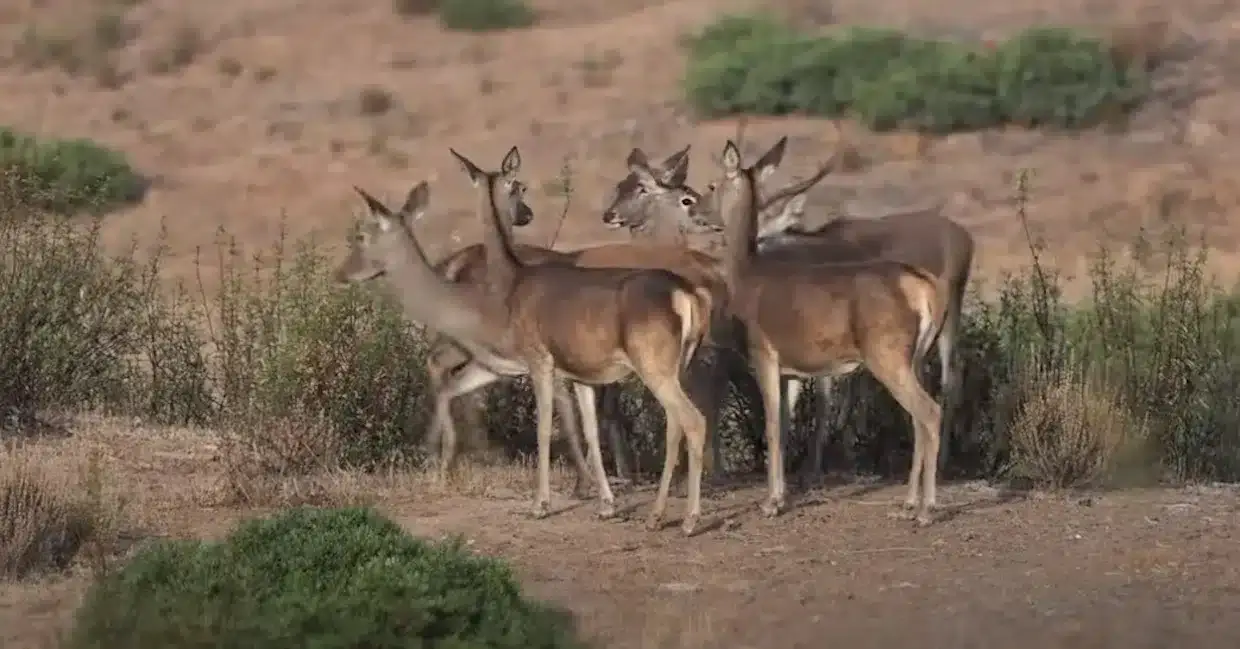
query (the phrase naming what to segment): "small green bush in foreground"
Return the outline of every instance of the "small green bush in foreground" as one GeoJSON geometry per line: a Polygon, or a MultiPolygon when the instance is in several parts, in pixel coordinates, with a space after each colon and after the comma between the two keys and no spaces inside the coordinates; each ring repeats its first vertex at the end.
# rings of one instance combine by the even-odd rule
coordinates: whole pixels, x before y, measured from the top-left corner
{"type": "Polygon", "coordinates": [[[1143,96],[1148,82],[1143,68],[1119,64],[1107,42],[1068,29],[1049,27],[1030,28],[999,44],[966,43],[915,38],[893,30],[855,27],[836,30],[825,36],[803,33],[767,18],[734,15],[723,17],[687,42],[688,64],[683,86],[689,103],[707,117],[741,113],[778,115],[794,113],[835,118],[851,115],[874,130],[909,129],[936,132],[979,129],[1008,123],[1078,129],[1132,110],[1143,96]]]}
{"type": "Polygon", "coordinates": [[[395,524],[370,510],[356,508],[328,510],[297,508],[269,519],[248,521],[222,542],[181,541],[160,543],[139,553],[124,568],[99,580],[87,594],[66,645],[70,649],[130,647],[265,648],[312,647],[318,649],[350,648],[553,649],[581,647],[567,614],[524,598],[511,571],[501,561],[472,555],[457,542],[433,543],[410,537],[395,524]]]}

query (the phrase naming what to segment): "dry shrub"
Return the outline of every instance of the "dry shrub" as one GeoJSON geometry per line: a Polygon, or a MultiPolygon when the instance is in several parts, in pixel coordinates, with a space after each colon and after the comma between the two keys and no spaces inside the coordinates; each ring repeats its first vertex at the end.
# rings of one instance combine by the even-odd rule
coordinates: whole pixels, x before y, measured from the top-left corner
{"type": "Polygon", "coordinates": [[[1146,437],[1146,422],[1134,415],[1117,392],[1105,389],[1105,382],[1087,380],[1072,368],[1049,371],[1037,367],[1036,361],[1030,361],[1024,374],[1023,404],[1013,422],[1010,434],[1012,475],[1030,480],[1039,487],[1054,489],[1093,486],[1107,481],[1115,472],[1122,458],[1138,447],[1146,437]]]}
{"type": "Polygon", "coordinates": [[[328,423],[306,417],[277,419],[267,423],[224,434],[220,446],[220,458],[223,465],[222,485],[223,497],[228,503],[253,506],[313,504],[332,505],[353,500],[352,496],[336,489],[339,475],[344,473],[340,468],[342,440],[328,423]]]}
{"type": "Polygon", "coordinates": [[[102,558],[117,536],[120,510],[106,502],[103,492],[102,474],[96,461],[91,462],[82,479],[76,483],[55,479],[47,472],[11,456],[4,459],[7,466],[0,473],[0,579],[20,579],[44,572],[63,570],[69,566],[80,553],[93,547],[98,558],[102,558]]]}

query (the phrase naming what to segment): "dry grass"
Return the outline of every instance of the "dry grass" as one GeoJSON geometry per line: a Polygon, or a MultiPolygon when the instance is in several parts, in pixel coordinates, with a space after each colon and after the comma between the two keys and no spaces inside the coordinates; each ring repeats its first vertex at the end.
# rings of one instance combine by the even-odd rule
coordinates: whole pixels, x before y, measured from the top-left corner
{"type": "Polygon", "coordinates": [[[0,475],[0,578],[21,579],[44,573],[65,570],[84,552],[96,565],[100,565],[114,549],[122,524],[121,506],[110,499],[103,470],[97,458],[92,458],[85,466],[75,467],[78,474],[75,479],[67,479],[63,474],[64,467],[43,467],[14,451],[0,456],[4,468],[0,475]]]}
{"type": "Polygon", "coordinates": [[[1031,362],[1025,370],[1023,391],[1024,405],[1011,428],[1012,476],[1029,480],[1040,488],[1059,489],[1105,485],[1123,468],[1121,464],[1134,458],[1147,440],[1147,423],[1133,415],[1115,390],[1107,387],[1103,381],[1091,380],[1072,370],[1046,370],[1031,362]]]}

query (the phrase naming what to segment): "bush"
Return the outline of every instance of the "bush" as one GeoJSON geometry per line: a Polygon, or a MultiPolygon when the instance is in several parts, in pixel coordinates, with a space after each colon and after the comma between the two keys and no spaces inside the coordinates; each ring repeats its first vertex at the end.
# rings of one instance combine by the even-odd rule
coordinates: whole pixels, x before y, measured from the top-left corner
{"type": "Polygon", "coordinates": [[[43,140],[0,126],[0,177],[5,185],[0,194],[6,202],[0,202],[0,209],[7,210],[20,206],[28,209],[64,214],[84,212],[100,214],[143,200],[147,186],[145,179],[132,169],[123,155],[85,139],[53,139],[43,140]]]}
{"type": "MultiPolygon", "coordinates": [[[[221,240],[220,287],[209,312],[212,355],[204,369],[215,389],[220,424],[245,432],[259,448],[273,448],[263,435],[283,420],[307,425],[307,429],[327,429],[342,466],[371,468],[408,458],[426,426],[431,408],[425,366],[426,345],[420,332],[413,328],[390,299],[356,285],[338,286],[330,277],[327,258],[309,244],[287,251],[282,238],[272,253],[246,265],[234,242],[221,240]]],[[[306,466],[322,466],[313,446],[307,448],[306,466]]]]}
{"type": "Polygon", "coordinates": [[[89,227],[78,227],[62,219],[31,219],[29,208],[16,207],[25,196],[14,197],[0,186],[0,203],[11,207],[0,210],[0,305],[6,316],[0,320],[0,414],[8,420],[30,423],[39,410],[109,407],[124,399],[124,388],[133,368],[131,360],[140,350],[149,306],[155,303],[155,266],[144,268],[134,262],[132,256],[108,257],[100,248],[98,222],[89,227]]]}
{"type": "Polygon", "coordinates": [[[465,31],[489,31],[529,27],[535,23],[537,15],[523,0],[439,0],[439,15],[441,24],[447,29],[465,31]]]}
{"type": "Polygon", "coordinates": [[[920,39],[889,29],[843,28],[824,36],[802,33],[763,16],[728,15],[709,26],[687,42],[688,62],[684,83],[688,102],[706,117],[739,113],[776,114],[796,113],[836,118],[851,115],[877,131],[899,128],[938,132],[986,128],[1006,123],[1064,128],[1080,128],[1131,110],[1142,97],[1147,86],[1146,71],[1142,66],[1120,64],[1107,43],[1063,28],[1031,28],[996,46],[920,39]]]}
{"type": "Polygon", "coordinates": [[[473,555],[459,542],[433,543],[407,536],[397,525],[366,509],[321,510],[298,508],[269,519],[249,521],[219,544],[190,541],[160,543],[139,553],[124,568],[99,580],[86,595],[66,644],[71,649],[98,647],[266,647],[311,646],[323,649],[363,647],[431,647],[483,649],[581,647],[568,614],[524,598],[511,570],[498,560],[473,555]]]}

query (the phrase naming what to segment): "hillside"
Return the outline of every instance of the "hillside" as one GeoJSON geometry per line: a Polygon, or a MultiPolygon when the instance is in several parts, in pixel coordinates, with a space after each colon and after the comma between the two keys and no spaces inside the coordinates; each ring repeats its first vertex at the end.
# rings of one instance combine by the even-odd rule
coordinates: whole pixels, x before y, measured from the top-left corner
{"type": "MultiPolygon", "coordinates": [[[[42,134],[89,137],[121,150],[157,182],[144,204],[107,218],[108,241],[150,240],[167,219],[172,277],[191,278],[195,247],[209,245],[221,225],[250,247],[270,245],[285,214],[290,235],[335,244],[357,208],[352,183],[394,199],[420,178],[433,178],[433,204],[441,210],[426,226],[436,241],[474,238],[467,184],[446,153],[450,145],[484,161],[518,144],[535,189],[557,178],[567,158],[578,193],[560,240],[572,244],[626,236],[603,229],[597,215],[606,191],[623,172],[623,158],[634,144],[661,155],[688,142],[695,146],[690,182],[703,184],[713,172],[711,160],[734,123],[694,123],[679,96],[680,38],[722,11],[742,5],[696,0],[621,0],[596,7],[559,0],[535,0],[540,19],[534,28],[491,34],[449,33],[432,17],[400,18],[388,2],[276,0],[258,5],[229,0],[206,3],[146,0],[121,7],[114,1],[25,0],[0,10],[10,55],[4,66],[0,123],[42,134]],[[79,44],[74,75],[56,63],[31,67],[31,56],[56,57],[55,39],[79,44]],[[89,46],[90,35],[109,11],[124,17],[105,46],[89,46]]],[[[1240,64],[1225,55],[1240,36],[1240,10],[1217,0],[1190,0],[1157,15],[1170,24],[1168,57],[1156,76],[1156,97],[1122,131],[1051,134],[1018,130],[928,138],[846,131],[867,158],[867,167],[821,187],[813,200],[864,215],[938,199],[979,237],[979,276],[1026,261],[1027,251],[1012,209],[1013,177],[1023,167],[1034,170],[1031,219],[1062,268],[1077,272],[1099,240],[1122,242],[1142,228],[1158,231],[1166,222],[1187,225],[1208,236],[1217,269],[1228,274],[1240,255],[1240,227],[1226,217],[1240,202],[1240,184],[1230,172],[1238,154],[1228,145],[1240,116],[1240,64]]],[[[1015,1],[978,7],[976,3],[836,0],[827,12],[817,3],[788,0],[769,4],[800,19],[897,26],[924,34],[992,37],[1036,23],[1082,24],[1107,30],[1148,16],[1135,2],[1015,1]]],[[[752,121],[748,137],[764,143],[785,132],[792,137],[790,173],[802,172],[831,150],[837,136],[825,122],[801,119],[752,121]]],[[[557,224],[545,217],[522,235],[533,241],[548,241],[557,224]]],[[[532,203],[549,214],[560,200],[539,190],[532,203]]]]}

